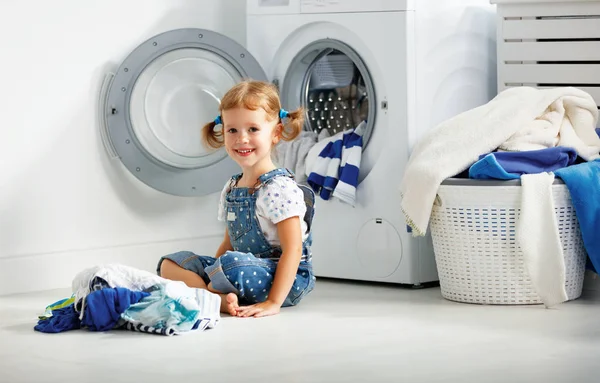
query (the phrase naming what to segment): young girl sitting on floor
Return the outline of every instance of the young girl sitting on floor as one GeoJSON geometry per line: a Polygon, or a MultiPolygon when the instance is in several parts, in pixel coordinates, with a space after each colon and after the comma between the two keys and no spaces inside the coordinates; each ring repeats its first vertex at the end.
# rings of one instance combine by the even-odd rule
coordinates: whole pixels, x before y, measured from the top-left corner
{"type": "Polygon", "coordinates": [[[206,289],[221,295],[221,311],[240,317],[259,317],[277,314],[282,306],[294,306],[314,288],[315,278],[312,271],[310,246],[312,241],[310,228],[314,213],[314,194],[310,188],[296,183],[292,172],[275,166],[271,157],[272,150],[280,139],[291,141],[299,135],[303,126],[303,112],[301,108],[290,113],[282,109],[276,88],[267,82],[246,81],[236,85],[225,94],[220,105],[220,115],[213,121],[204,126],[202,133],[204,141],[213,148],[225,147],[227,154],[242,168],[242,173],[232,177],[222,191],[219,205],[218,218],[227,222],[224,238],[214,257],[202,256],[186,251],[171,254],[160,258],[157,271],[162,277],[185,282],[188,286],[206,289]]]}

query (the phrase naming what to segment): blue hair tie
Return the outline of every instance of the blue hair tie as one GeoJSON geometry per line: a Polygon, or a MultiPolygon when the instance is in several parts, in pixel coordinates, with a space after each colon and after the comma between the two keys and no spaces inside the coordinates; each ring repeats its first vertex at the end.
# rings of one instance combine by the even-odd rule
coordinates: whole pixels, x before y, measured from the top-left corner
{"type": "Polygon", "coordinates": [[[289,116],[289,112],[284,109],[280,109],[279,114],[280,119],[281,119],[285,118],[289,116]]]}
{"type": "Polygon", "coordinates": [[[222,120],[220,115],[218,115],[214,120],[215,125],[217,125],[222,124],[222,120]]]}

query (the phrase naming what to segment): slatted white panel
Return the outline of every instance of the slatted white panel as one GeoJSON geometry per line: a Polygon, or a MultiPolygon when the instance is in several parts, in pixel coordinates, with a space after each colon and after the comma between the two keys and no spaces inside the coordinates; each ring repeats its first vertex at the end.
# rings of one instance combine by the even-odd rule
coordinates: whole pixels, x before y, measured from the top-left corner
{"type": "Polygon", "coordinates": [[[575,86],[588,92],[600,107],[600,0],[491,0],[497,4],[498,24],[498,89],[502,90],[510,86],[526,85],[540,88],[560,86],[575,86]]]}
{"type": "Polygon", "coordinates": [[[600,17],[598,18],[580,19],[574,18],[535,20],[503,20],[504,26],[503,30],[504,34],[504,39],[547,39],[600,38],[600,17]]]}
{"type": "Polygon", "coordinates": [[[530,83],[553,84],[596,84],[600,83],[600,64],[587,65],[585,64],[577,65],[579,64],[506,64],[503,71],[504,76],[503,81],[506,83],[530,83]]]}
{"type": "Polygon", "coordinates": [[[582,2],[566,1],[559,2],[553,1],[548,1],[534,4],[532,3],[498,1],[493,0],[490,2],[498,4],[498,11],[504,17],[519,17],[542,16],[575,16],[600,14],[600,2],[596,1],[580,1],[582,2]]]}
{"type": "Polygon", "coordinates": [[[558,42],[507,42],[498,46],[502,50],[501,55],[505,61],[596,61],[600,59],[600,41],[560,41],[558,42]]]}

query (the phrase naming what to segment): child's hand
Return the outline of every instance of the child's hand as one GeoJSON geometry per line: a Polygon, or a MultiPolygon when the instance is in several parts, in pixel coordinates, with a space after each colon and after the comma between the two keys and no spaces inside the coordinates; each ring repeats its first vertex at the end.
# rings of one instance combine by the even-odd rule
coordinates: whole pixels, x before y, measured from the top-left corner
{"type": "Polygon", "coordinates": [[[244,306],[236,308],[238,317],[252,317],[250,316],[258,317],[262,317],[266,316],[275,315],[280,312],[280,305],[276,303],[267,300],[267,301],[259,303],[249,306],[244,306]]]}

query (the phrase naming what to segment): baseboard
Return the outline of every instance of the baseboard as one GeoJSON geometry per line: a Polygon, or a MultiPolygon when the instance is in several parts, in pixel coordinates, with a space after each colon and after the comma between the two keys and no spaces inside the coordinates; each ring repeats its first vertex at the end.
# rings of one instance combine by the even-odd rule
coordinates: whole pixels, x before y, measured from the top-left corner
{"type": "Polygon", "coordinates": [[[222,233],[215,233],[202,237],[126,246],[31,255],[0,258],[0,295],[4,295],[30,292],[61,288],[70,288],[72,280],[77,273],[84,269],[95,265],[109,263],[119,263],[145,270],[155,272],[158,259],[163,255],[182,250],[189,250],[200,254],[213,255],[222,240],[222,233]]]}

